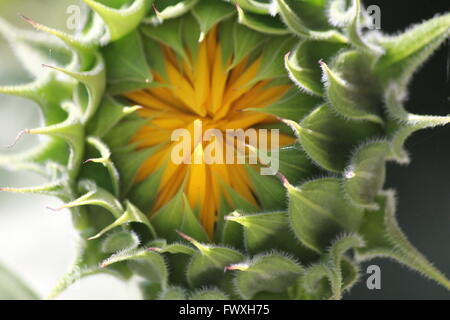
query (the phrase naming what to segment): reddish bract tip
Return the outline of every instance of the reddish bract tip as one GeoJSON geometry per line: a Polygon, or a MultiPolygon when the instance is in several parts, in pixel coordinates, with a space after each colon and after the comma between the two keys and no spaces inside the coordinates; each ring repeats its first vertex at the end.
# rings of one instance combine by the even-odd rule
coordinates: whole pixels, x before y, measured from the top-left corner
{"type": "Polygon", "coordinates": [[[48,206],[46,206],[46,209],[56,212],[60,211],[65,208],[61,207],[55,208],[48,206]]]}
{"type": "Polygon", "coordinates": [[[288,184],[289,186],[289,183],[287,179],[284,175],[279,172],[276,174],[281,181],[283,185],[287,186],[288,184]]]}
{"type": "Polygon", "coordinates": [[[19,140],[24,134],[28,134],[30,131],[29,129],[25,129],[21,131],[17,134],[17,135],[14,140],[11,144],[4,147],[5,148],[11,148],[15,146],[19,140]]]}
{"type": "Polygon", "coordinates": [[[45,68],[57,69],[53,66],[52,66],[45,64],[40,65],[45,68]]]}
{"type": "Polygon", "coordinates": [[[153,9],[158,16],[160,13],[158,9],[156,7],[154,3],[153,5],[153,9]]]}
{"type": "Polygon", "coordinates": [[[193,242],[194,240],[194,239],[185,234],[178,230],[176,230],[176,233],[182,237],[184,239],[190,242],[193,242]]]}

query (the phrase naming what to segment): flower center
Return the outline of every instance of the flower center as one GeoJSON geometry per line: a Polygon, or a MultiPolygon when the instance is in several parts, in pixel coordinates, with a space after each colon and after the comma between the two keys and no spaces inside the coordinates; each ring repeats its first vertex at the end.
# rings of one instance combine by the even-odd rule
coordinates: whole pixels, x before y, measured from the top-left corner
{"type": "MultiPolygon", "coordinates": [[[[226,138],[228,130],[246,130],[252,128],[258,133],[259,127],[278,122],[275,117],[256,110],[272,104],[281,98],[291,86],[275,84],[272,80],[256,80],[261,63],[261,58],[247,57],[233,67],[231,60],[223,61],[217,29],[215,26],[200,43],[195,58],[187,49],[184,57],[180,57],[170,48],[163,46],[165,74],[154,73],[155,85],[146,89],[125,94],[128,99],[143,107],[139,112],[140,116],[150,119],[148,124],[142,127],[133,138],[133,142],[138,143],[140,149],[158,147],[140,168],[137,178],[138,183],[159,170],[163,171],[156,202],[152,210],[152,214],[170,201],[179,190],[183,187],[188,200],[208,234],[213,235],[218,212],[224,199],[233,207],[232,200],[228,192],[230,188],[253,205],[258,206],[258,200],[254,194],[254,188],[244,165],[227,161],[193,161],[193,159],[205,159],[206,150],[213,144],[217,147],[213,153],[216,157],[218,150],[226,150],[229,144],[226,138]],[[173,160],[174,149],[180,143],[173,140],[174,130],[185,129],[192,138],[189,148],[191,162],[180,163],[173,160]],[[211,129],[224,133],[225,139],[198,137],[198,128],[204,133],[211,129]]],[[[278,144],[282,146],[293,143],[294,138],[280,133],[278,144]]],[[[267,146],[271,146],[270,131],[267,135],[257,135],[259,139],[267,139],[267,146]]],[[[245,143],[252,145],[256,142],[246,136],[245,143]]]]}

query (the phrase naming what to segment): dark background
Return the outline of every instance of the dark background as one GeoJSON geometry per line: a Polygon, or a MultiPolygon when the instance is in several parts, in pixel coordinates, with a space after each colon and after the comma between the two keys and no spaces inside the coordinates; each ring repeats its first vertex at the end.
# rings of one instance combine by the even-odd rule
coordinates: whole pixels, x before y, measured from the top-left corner
{"type": "MultiPolygon", "coordinates": [[[[398,199],[397,215],[400,225],[414,245],[445,274],[450,278],[450,126],[417,132],[408,140],[407,147],[412,159],[410,166],[401,166],[392,163],[388,165],[388,178],[386,188],[397,188],[398,199]]],[[[450,292],[429,280],[395,262],[377,259],[363,265],[361,282],[347,295],[346,299],[450,299],[450,292]],[[366,267],[371,264],[378,264],[381,269],[381,290],[368,290],[366,286],[366,267]]],[[[449,77],[450,51],[449,40],[416,74],[410,88],[409,100],[405,107],[411,112],[421,114],[450,115],[450,82],[449,77]]],[[[381,9],[381,25],[383,33],[393,33],[405,30],[406,27],[432,17],[439,13],[450,12],[450,0],[363,0],[365,6],[378,5],[381,9]]]]}

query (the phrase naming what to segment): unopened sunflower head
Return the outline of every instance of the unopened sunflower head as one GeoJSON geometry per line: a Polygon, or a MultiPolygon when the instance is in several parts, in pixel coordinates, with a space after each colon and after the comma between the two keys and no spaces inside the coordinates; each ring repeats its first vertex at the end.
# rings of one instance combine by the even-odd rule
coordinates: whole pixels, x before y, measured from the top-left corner
{"type": "Polygon", "coordinates": [[[258,0],[129,0],[105,1],[86,0],[83,23],[73,36],[50,28],[23,17],[39,31],[19,31],[0,19],[0,31],[35,78],[31,84],[0,87],[0,93],[24,96],[39,104],[43,117],[43,127],[25,131],[47,137],[36,149],[20,155],[1,155],[0,164],[11,169],[34,168],[50,179],[47,185],[22,189],[2,188],[6,191],[50,194],[60,198],[73,215],[75,227],[80,231],[80,252],[73,269],[61,281],[49,297],[54,297],[80,276],[110,271],[126,279],[135,274],[143,278],[142,291],[145,298],[219,299],[236,298],[337,299],[357,281],[359,261],[381,255],[392,257],[450,289],[450,282],[408,242],[395,221],[394,191],[383,191],[386,161],[409,162],[403,146],[408,136],[418,130],[448,123],[450,118],[409,114],[403,106],[411,74],[449,37],[450,15],[441,15],[394,37],[370,29],[370,17],[363,13],[360,1],[258,0]],[[39,59],[45,69],[25,58],[30,54],[39,59]],[[50,48],[54,54],[48,56],[42,53],[50,48]]]}

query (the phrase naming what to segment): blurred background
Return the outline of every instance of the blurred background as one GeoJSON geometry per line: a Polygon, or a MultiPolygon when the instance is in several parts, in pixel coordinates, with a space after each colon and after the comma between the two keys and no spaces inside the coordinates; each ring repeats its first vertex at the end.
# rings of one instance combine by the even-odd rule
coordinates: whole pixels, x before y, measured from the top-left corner
{"type": "MultiPolygon", "coordinates": [[[[450,127],[416,133],[407,143],[413,160],[410,166],[405,167],[389,164],[387,187],[398,189],[399,202],[397,215],[400,224],[414,245],[430,259],[441,270],[450,276],[450,251],[448,246],[450,242],[450,127]]],[[[19,275],[41,296],[45,295],[65,272],[74,258],[76,236],[72,228],[69,213],[64,211],[58,212],[49,211],[45,206],[58,207],[58,200],[49,197],[0,193],[0,262],[19,275]]],[[[363,266],[361,282],[347,295],[345,299],[450,299],[450,293],[432,282],[393,262],[382,260],[374,260],[363,266]],[[367,290],[365,269],[370,263],[381,266],[382,290],[367,290]]],[[[448,45],[442,47],[418,73],[410,89],[410,101],[406,106],[413,113],[446,115],[450,113],[450,49],[448,45]]],[[[410,25],[432,17],[438,13],[448,12],[450,8],[448,0],[419,1],[399,0],[364,0],[365,5],[377,4],[381,9],[382,31],[389,33],[404,29],[410,25]]],[[[0,0],[0,16],[12,23],[23,28],[31,28],[16,15],[20,13],[44,24],[66,30],[67,8],[72,4],[79,4],[78,0],[0,0]]],[[[39,126],[39,115],[35,105],[24,99],[0,95],[0,153],[9,151],[3,146],[8,146],[22,129],[39,126]]],[[[139,299],[140,295],[134,282],[125,283],[105,275],[88,277],[69,288],[59,299],[139,299]]],[[[30,80],[26,72],[22,70],[5,41],[0,35],[0,85],[24,83],[30,80]]],[[[30,173],[12,173],[0,169],[0,186],[29,186],[42,182],[41,178],[30,173]]],[[[14,147],[14,151],[25,150],[37,142],[36,137],[23,136],[14,147]]]]}

